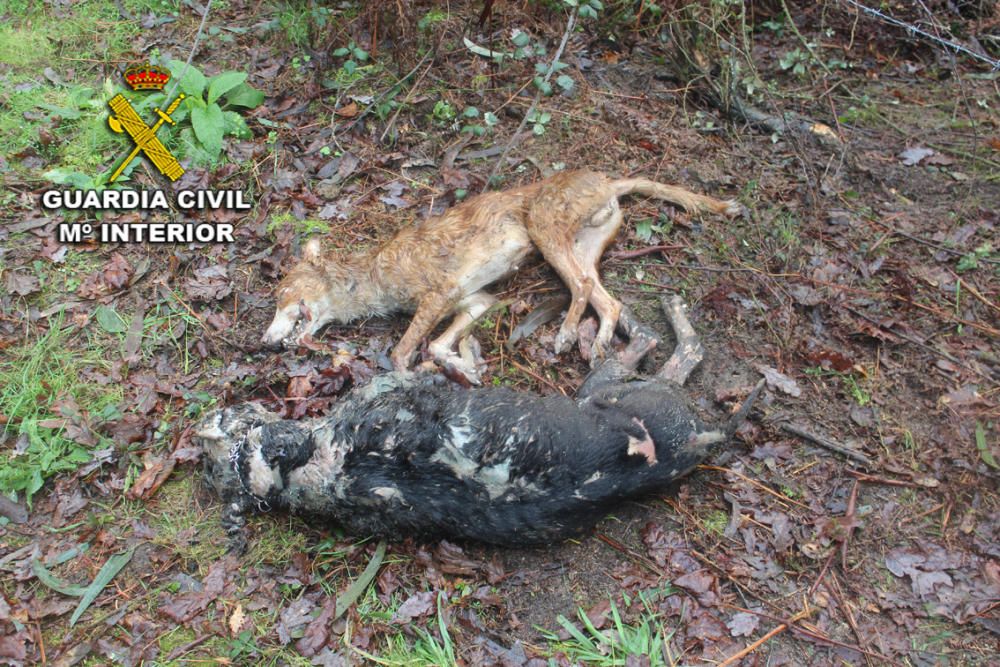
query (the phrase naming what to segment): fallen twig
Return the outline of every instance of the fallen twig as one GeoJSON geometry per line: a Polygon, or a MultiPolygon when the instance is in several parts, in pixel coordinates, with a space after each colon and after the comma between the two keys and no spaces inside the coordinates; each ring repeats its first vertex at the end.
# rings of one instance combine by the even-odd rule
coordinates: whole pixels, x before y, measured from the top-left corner
{"type": "Polygon", "coordinates": [[[789,628],[789,624],[811,615],[811,609],[806,609],[791,618],[788,623],[782,623],[767,633],[762,637],[735,654],[726,659],[718,664],[717,667],[725,667],[735,663],[751,653],[772,638],[789,628]]]}
{"type": "Polygon", "coordinates": [[[660,252],[683,249],[686,246],[674,244],[660,244],[632,250],[625,250],[609,253],[609,257],[616,259],[630,259],[644,256],[660,252]]]}
{"type": "Polygon", "coordinates": [[[825,436],[813,433],[797,425],[786,423],[781,423],[781,429],[787,432],[802,438],[820,446],[843,455],[851,459],[856,461],[869,468],[873,467],[873,462],[866,456],[849,447],[838,443],[825,436]]]}
{"type": "Polygon", "coordinates": [[[850,541],[853,531],[853,520],[855,516],[856,504],[858,491],[860,484],[860,480],[856,479],[852,487],[844,517],[845,534],[841,543],[841,566],[843,571],[847,573],[847,554],[850,541]]]}

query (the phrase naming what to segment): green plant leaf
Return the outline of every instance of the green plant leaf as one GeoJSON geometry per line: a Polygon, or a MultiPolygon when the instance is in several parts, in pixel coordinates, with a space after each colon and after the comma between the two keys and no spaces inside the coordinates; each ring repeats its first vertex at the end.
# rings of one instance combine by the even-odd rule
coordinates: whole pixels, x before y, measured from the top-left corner
{"type": "Polygon", "coordinates": [[[369,55],[367,51],[357,47],[353,49],[353,55],[358,61],[363,62],[367,62],[369,55]]]}
{"type": "Polygon", "coordinates": [[[238,113],[233,111],[224,111],[225,125],[225,134],[235,136],[241,139],[251,139],[253,135],[246,123],[245,119],[238,113]]]}
{"type": "Polygon", "coordinates": [[[70,620],[69,624],[72,628],[93,601],[107,585],[132,558],[135,549],[129,549],[128,551],[112,556],[107,560],[92,582],[86,589],[82,596],[80,601],[70,620]]]}
{"type": "Polygon", "coordinates": [[[111,307],[102,305],[97,308],[95,312],[95,317],[101,328],[110,333],[121,333],[127,331],[128,325],[120,315],[111,307]]]}
{"type": "Polygon", "coordinates": [[[54,183],[64,185],[69,185],[79,189],[94,189],[94,182],[92,177],[77,171],[61,168],[56,168],[43,173],[43,177],[54,183]]]}
{"type": "Polygon", "coordinates": [[[167,66],[174,78],[179,78],[179,86],[184,93],[190,96],[201,98],[205,90],[207,83],[206,77],[193,65],[188,65],[185,70],[185,62],[177,60],[171,60],[167,66]],[[183,71],[183,78],[181,75],[183,71]]]}
{"type": "Polygon", "coordinates": [[[537,136],[542,136],[545,132],[545,126],[537,122],[533,127],[532,132],[537,136]]]}
{"type": "Polygon", "coordinates": [[[652,219],[647,218],[640,220],[636,223],[635,232],[636,238],[643,243],[649,242],[652,236],[652,219]]]}
{"type": "Polygon", "coordinates": [[[247,77],[246,72],[228,71],[212,77],[208,82],[208,89],[207,102],[210,104],[215,102],[221,97],[225,96],[228,92],[244,82],[247,77]]]}
{"type": "Polygon", "coordinates": [[[254,88],[250,85],[244,82],[231,89],[225,96],[226,103],[230,106],[237,106],[247,108],[255,108],[261,104],[265,98],[264,93],[254,88]]]}
{"type": "Polygon", "coordinates": [[[488,127],[492,127],[499,123],[498,117],[492,112],[486,112],[484,115],[484,121],[488,127]]]}
{"type": "Polygon", "coordinates": [[[470,107],[465,108],[462,115],[468,118],[478,118],[480,111],[475,107],[470,107]]]}
{"type": "Polygon", "coordinates": [[[196,137],[213,159],[219,156],[222,148],[222,141],[225,130],[225,117],[220,107],[216,104],[211,104],[202,109],[198,108],[194,109],[191,114],[192,125],[196,137]]]}
{"type": "Polygon", "coordinates": [[[566,75],[561,75],[557,77],[556,82],[563,90],[568,91],[572,89],[574,85],[574,80],[570,76],[566,75]]]}
{"type": "Polygon", "coordinates": [[[360,576],[348,588],[345,592],[336,598],[334,621],[342,615],[353,605],[374,579],[383,560],[386,552],[386,541],[382,539],[377,546],[376,550],[368,564],[360,576]]]}
{"type": "Polygon", "coordinates": [[[977,421],[975,435],[976,445],[980,455],[985,464],[996,470],[1000,470],[1000,466],[993,455],[987,442],[985,429],[981,422],[977,421]]]}
{"type": "Polygon", "coordinates": [[[33,558],[31,562],[32,570],[35,575],[42,584],[51,589],[68,596],[77,597],[84,596],[88,587],[70,584],[62,580],[45,568],[41,561],[33,558]]]}
{"type": "Polygon", "coordinates": [[[530,40],[528,34],[522,31],[518,30],[512,35],[511,41],[514,45],[518,47],[523,47],[527,46],[530,40]]]}
{"type": "Polygon", "coordinates": [[[349,55],[350,51],[347,47],[341,47],[333,51],[332,55],[335,57],[343,57],[349,55]]]}

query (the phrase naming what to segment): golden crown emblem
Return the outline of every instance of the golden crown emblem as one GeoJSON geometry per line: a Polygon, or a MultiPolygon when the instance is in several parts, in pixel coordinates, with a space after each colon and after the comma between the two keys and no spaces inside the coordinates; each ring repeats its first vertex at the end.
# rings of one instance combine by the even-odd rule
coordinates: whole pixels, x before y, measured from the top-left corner
{"type": "Polygon", "coordinates": [[[147,63],[140,65],[134,65],[127,68],[124,73],[124,78],[128,85],[134,90],[162,90],[171,77],[170,72],[164,68],[147,63]]]}

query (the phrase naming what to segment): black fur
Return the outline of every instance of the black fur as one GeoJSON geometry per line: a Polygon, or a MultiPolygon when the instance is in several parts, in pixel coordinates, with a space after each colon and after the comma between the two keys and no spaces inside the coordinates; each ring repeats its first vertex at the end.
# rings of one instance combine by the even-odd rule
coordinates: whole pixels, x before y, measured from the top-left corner
{"type": "Polygon", "coordinates": [[[245,510],[280,509],[335,523],[358,535],[466,538],[485,542],[514,545],[550,542],[577,534],[590,527],[620,501],[653,492],[686,473],[705,457],[709,445],[727,438],[723,430],[706,430],[689,410],[680,388],[660,379],[627,381],[627,371],[611,360],[591,373],[576,399],[517,392],[503,388],[460,389],[425,374],[390,373],[346,394],[326,417],[298,422],[282,420],[254,404],[236,405],[209,416],[197,427],[196,439],[205,447],[205,475],[228,504],[224,519],[229,533],[238,543],[245,510]]]}

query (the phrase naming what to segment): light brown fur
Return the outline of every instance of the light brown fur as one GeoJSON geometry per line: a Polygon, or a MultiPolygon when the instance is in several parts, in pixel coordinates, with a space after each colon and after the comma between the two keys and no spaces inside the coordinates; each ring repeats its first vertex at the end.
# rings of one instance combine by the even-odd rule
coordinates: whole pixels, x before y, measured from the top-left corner
{"type": "Polygon", "coordinates": [[[612,179],[595,172],[580,170],[560,173],[530,185],[479,195],[437,216],[404,228],[380,248],[339,259],[323,257],[316,239],[306,244],[302,260],[281,282],[277,290],[277,311],[263,342],[300,341],[332,320],[343,323],[364,317],[401,311],[414,312],[412,322],[390,357],[398,370],[408,367],[420,341],[450,314],[457,313],[450,327],[429,345],[432,355],[474,377],[475,369],[452,352],[460,333],[495,301],[483,288],[515,271],[537,248],[571,290],[572,300],[555,342],[557,353],[575,343],[578,323],[588,303],[593,306],[601,322],[594,344],[594,360],[602,358],[620,318],[623,306],[605,290],[598,277],[598,260],[623,223],[617,198],[632,193],[670,201],[690,211],[735,215],[741,206],[642,178],[612,179]]]}

